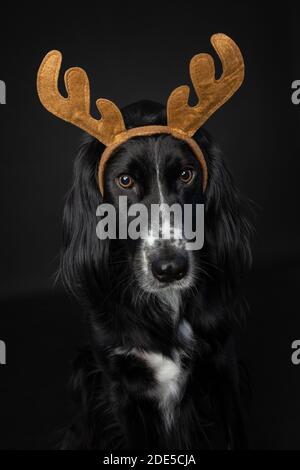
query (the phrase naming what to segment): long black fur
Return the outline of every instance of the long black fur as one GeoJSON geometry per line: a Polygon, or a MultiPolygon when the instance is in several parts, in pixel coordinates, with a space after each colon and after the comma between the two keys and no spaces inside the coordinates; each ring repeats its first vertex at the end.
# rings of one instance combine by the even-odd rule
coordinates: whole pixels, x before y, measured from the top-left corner
{"type": "MultiPolygon", "coordinates": [[[[244,307],[241,291],[241,281],[251,262],[250,239],[251,230],[245,215],[245,204],[235,185],[218,148],[207,133],[202,129],[194,136],[204,153],[208,167],[209,181],[204,197],[205,209],[205,244],[197,258],[204,271],[198,284],[188,294],[184,294],[180,317],[188,320],[194,333],[194,342],[186,357],[185,368],[190,371],[183,395],[176,407],[174,424],[168,433],[164,429],[161,414],[155,400],[148,399],[146,392],[153,382],[153,374],[136,357],[112,355],[113,348],[122,347],[129,350],[133,347],[159,352],[170,358],[173,348],[182,347],[177,324],[170,322],[165,306],[156,301],[155,295],[140,296],[136,284],[126,284],[126,276],[131,267],[121,246],[114,247],[110,240],[100,241],[96,236],[96,208],[102,201],[97,182],[97,172],[100,156],[104,147],[93,138],[87,137],[81,147],[75,161],[73,185],[68,195],[64,213],[63,230],[64,236],[61,266],[61,275],[66,286],[84,307],[88,318],[90,341],[88,347],[80,353],[75,362],[72,383],[75,406],[75,416],[62,441],[61,449],[185,449],[244,448],[246,443],[243,425],[239,373],[231,338],[233,325],[243,317],[244,307]]],[[[122,110],[127,128],[153,124],[166,124],[165,108],[155,103],[144,101],[127,107],[122,110]]]]}

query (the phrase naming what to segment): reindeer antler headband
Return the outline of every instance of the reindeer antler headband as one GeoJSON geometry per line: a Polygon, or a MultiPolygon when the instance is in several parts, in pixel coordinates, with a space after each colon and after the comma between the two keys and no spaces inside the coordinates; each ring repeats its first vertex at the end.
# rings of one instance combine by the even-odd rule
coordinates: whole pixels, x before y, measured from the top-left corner
{"type": "Polygon", "coordinates": [[[211,43],[221,59],[223,70],[222,76],[216,81],[214,62],[210,55],[201,53],[193,57],[190,63],[190,76],[199,101],[195,106],[189,106],[189,86],[180,86],[171,93],[167,103],[167,126],[150,125],[127,130],[121,113],[118,107],[110,101],[105,99],[98,99],[96,103],[102,119],[94,119],[90,114],[90,94],[89,81],[86,73],[83,69],[76,67],[66,71],[64,79],[68,94],[67,98],[63,97],[58,90],[58,80],[62,58],[60,51],[53,50],[46,55],[38,71],[37,84],[39,98],[46,109],[58,117],[72,123],[90,134],[107,146],[101,157],[98,172],[99,187],[103,196],[104,189],[104,170],[107,161],[118,146],[132,137],[166,133],[174,136],[188,143],[203,168],[203,191],[205,190],[208,176],[206,163],[202,152],[196,141],[192,137],[199,128],[206,122],[208,118],[232,96],[242,84],[244,77],[244,61],[241,53],[234,41],[224,34],[214,34],[211,39],[211,43]]]}

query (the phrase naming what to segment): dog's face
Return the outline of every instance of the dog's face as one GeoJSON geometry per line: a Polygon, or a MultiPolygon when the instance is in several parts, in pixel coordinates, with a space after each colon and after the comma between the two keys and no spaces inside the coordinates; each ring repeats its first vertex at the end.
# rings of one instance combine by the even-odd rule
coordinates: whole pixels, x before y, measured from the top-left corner
{"type": "MultiPolygon", "coordinates": [[[[193,207],[203,202],[202,182],[202,172],[200,164],[187,144],[169,135],[161,135],[148,137],[140,137],[129,140],[118,148],[107,164],[105,172],[105,201],[113,205],[119,213],[119,196],[127,196],[128,207],[139,202],[147,208],[150,215],[152,205],[166,204],[169,208],[174,204],[179,204],[183,210],[184,204],[189,204],[193,207]]],[[[145,238],[134,240],[129,239],[118,241],[126,255],[131,269],[140,287],[147,292],[161,292],[167,288],[176,289],[186,289],[193,285],[197,269],[196,262],[196,253],[187,249],[187,244],[184,236],[179,238],[175,235],[178,228],[174,219],[165,216],[162,209],[159,224],[159,230],[154,230],[153,221],[150,216],[145,238]],[[166,229],[171,236],[165,236],[166,229]]],[[[185,211],[180,222],[184,225],[185,211]]],[[[194,220],[187,221],[194,226],[194,220]]]]}

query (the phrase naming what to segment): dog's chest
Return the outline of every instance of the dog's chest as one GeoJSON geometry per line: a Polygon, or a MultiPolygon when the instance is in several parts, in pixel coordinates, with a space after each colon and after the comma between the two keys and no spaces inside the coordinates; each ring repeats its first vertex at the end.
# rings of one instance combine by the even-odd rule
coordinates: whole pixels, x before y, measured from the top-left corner
{"type": "Polygon", "coordinates": [[[189,369],[186,365],[186,358],[193,342],[193,334],[190,325],[186,322],[182,322],[179,331],[183,348],[173,349],[171,356],[166,356],[159,352],[147,351],[133,348],[125,353],[121,349],[115,350],[115,354],[125,354],[133,358],[138,359],[139,363],[143,365],[145,369],[151,371],[153,379],[147,388],[145,394],[155,401],[162,416],[165,425],[167,429],[171,428],[175,418],[175,408],[179,403],[183,395],[187,379],[189,373],[189,369]]]}

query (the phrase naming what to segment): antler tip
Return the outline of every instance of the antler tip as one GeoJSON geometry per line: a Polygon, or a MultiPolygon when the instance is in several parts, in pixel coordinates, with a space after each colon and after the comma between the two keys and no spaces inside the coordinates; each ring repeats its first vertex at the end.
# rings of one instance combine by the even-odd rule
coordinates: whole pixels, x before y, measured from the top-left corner
{"type": "Polygon", "coordinates": [[[229,40],[231,42],[233,41],[229,36],[224,33],[216,33],[212,35],[210,39],[210,40],[213,45],[213,42],[217,40],[217,41],[220,40],[229,40]]]}
{"type": "Polygon", "coordinates": [[[62,59],[62,53],[59,51],[54,49],[54,50],[49,51],[44,57],[43,62],[46,62],[44,61],[51,59],[49,58],[53,57],[57,59],[62,59]]]}

